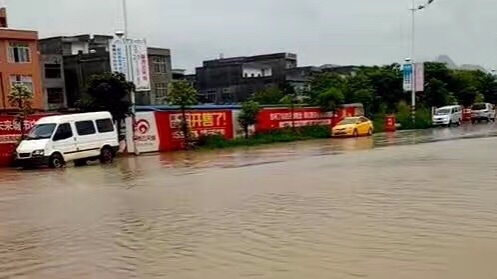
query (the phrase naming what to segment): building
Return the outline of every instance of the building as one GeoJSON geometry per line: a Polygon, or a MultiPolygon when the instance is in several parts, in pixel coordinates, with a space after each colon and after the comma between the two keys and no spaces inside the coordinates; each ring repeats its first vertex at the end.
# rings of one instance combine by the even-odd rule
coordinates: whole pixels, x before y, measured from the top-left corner
{"type": "Polygon", "coordinates": [[[44,110],[44,101],[41,76],[40,71],[40,58],[38,48],[38,33],[34,31],[17,30],[8,28],[5,8],[0,9],[0,26],[4,26],[0,30],[0,110],[11,110],[15,109],[8,103],[8,96],[11,90],[12,85],[17,84],[22,84],[28,87],[34,93],[33,106],[34,110],[44,110]]]}
{"type": "Polygon", "coordinates": [[[171,62],[171,53],[169,49],[155,48],[148,48],[148,57],[149,61],[151,86],[150,97],[149,103],[155,105],[161,104],[165,104],[165,99],[168,92],[169,83],[173,80],[173,72],[171,62]]]}
{"type": "MultiPolygon", "coordinates": [[[[44,90],[47,92],[47,107],[51,109],[71,108],[75,107],[76,103],[85,90],[88,79],[93,75],[111,71],[109,49],[109,44],[113,37],[104,35],[80,35],[78,36],[68,36],[47,38],[40,40],[40,48],[42,56],[42,71],[44,74],[43,78],[46,85],[44,90]],[[60,68],[60,73],[56,75],[55,70],[60,68]]],[[[172,80],[171,59],[171,54],[169,49],[156,48],[148,48],[148,55],[150,71],[151,87],[151,92],[137,92],[136,97],[136,103],[142,105],[147,105],[162,104],[167,91],[168,84],[172,80]]]]}
{"type": "Polygon", "coordinates": [[[223,58],[208,61],[204,61],[202,67],[196,68],[196,75],[195,80],[200,100],[207,103],[225,104],[242,102],[252,96],[256,92],[266,88],[280,85],[287,82],[287,71],[297,67],[297,55],[290,53],[277,53],[262,55],[245,57],[223,58]]]}

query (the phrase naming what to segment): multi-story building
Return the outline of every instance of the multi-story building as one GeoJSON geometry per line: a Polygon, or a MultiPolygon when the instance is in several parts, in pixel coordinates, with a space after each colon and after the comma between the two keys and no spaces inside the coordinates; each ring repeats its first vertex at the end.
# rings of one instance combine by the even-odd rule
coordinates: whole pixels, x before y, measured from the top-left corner
{"type": "Polygon", "coordinates": [[[196,86],[199,92],[200,99],[204,101],[218,104],[243,102],[256,92],[265,88],[277,86],[281,85],[287,81],[287,71],[297,67],[297,55],[290,53],[276,53],[272,54],[245,57],[223,58],[203,62],[203,66],[196,68],[196,86]]]}
{"type": "MultiPolygon", "coordinates": [[[[86,84],[89,77],[93,75],[111,71],[109,49],[109,44],[113,37],[104,35],[78,35],[80,36],[58,37],[47,38],[40,40],[40,48],[43,60],[42,67],[44,75],[45,87],[47,94],[47,106],[52,109],[56,109],[65,107],[73,108],[86,88],[86,84]],[[55,74],[55,69],[61,69],[60,74],[55,74]],[[61,63],[54,63],[56,61],[61,63]]],[[[141,105],[156,104],[162,104],[167,91],[168,84],[172,80],[171,61],[170,49],[154,48],[149,48],[148,51],[150,72],[151,88],[151,92],[137,92],[136,97],[136,103],[141,105]]]]}
{"type": "Polygon", "coordinates": [[[44,101],[40,71],[40,59],[38,49],[38,33],[35,31],[30,31],[9,29],[7,25],[6,11],[4,7],[0,13],[2,16],[0,23],[4,28],[0,28],[0,110],[6,111],[16,109],[9,104],[8,99],[13,84],[22,84],[29,88],[34,94],[33,104],[32,105],[35,110],[44,110],[44,101]]]}
{"type": "Polygon", "coordinates": [[[168,92],[169,83],[173,80],[173,74],[171,62],[171,53],[169,49],[155,48],[148,48],[148,57],[149,61],[151,86],[150,97],[150,104],[165,104],[165,99],[168,92]]]}

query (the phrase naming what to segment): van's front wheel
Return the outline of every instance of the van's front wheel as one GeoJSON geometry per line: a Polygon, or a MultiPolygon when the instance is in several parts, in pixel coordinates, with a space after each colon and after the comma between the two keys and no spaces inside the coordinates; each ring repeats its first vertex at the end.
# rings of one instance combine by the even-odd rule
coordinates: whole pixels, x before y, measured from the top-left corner
{"type": "Polygon", "coordinates": [[[114,154],[111,148],[107,147],[103,147],[101,151],[100,158],[99,158],[101,163],[104,164],[109,164],[113,162],[114,158],[114,154]]]}
{"type": "Polygon", "coordinates": [[[60,168],[64,167],[65,163],[64,159],[61,154],[57,153],[56,153],[51,156],[50,155],[49,162],[49,167],[52,168],[60,168]]]}

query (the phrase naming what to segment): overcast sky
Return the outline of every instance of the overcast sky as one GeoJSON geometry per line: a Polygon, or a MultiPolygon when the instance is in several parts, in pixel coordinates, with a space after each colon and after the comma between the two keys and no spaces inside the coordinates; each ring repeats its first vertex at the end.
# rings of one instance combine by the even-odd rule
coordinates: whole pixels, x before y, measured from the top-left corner
{"type": "MultiPolygon", "coordinates": [[[[208,0],[128,0],[130,36],[146,38],[150,46],[172,48],[173,67],[187,69],[189,73],[204,60],[218,57],[221,52],[225,57],[277,52],[293,52],[298,54],[299,65],[344,64],[382,64],[401,61],[409,55],[410,25],[409,8],[411,0],[208,0]]],[[[416,59],[432,59],[441,54],[447,54],[458,64],[480,64],[488,68],[494,68],[497,63],[497,0],[436,0],[430,7],[416,14],[416,59]]],[[[34,29],[40,31],[40,37],[89,33],[100,34],[113,34],[115,30],[122,28],[121,0],[6,0],[9,11],[9,23],[11,28],[34,29]]],[[[419,5],[427,0],[416,0],[419,5]]]]}

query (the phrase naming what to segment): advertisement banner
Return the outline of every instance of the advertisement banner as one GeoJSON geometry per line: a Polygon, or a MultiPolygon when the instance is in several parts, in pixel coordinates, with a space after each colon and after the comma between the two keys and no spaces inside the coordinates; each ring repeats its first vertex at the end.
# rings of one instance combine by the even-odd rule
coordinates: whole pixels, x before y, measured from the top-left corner
{"type": "Polygon", "coordinates": [[[415,88],[416,92],[420,92],[424,91],[424,63],[416,63],[415,66],[415,88]]]}
{"type": "MultiPolygon", "coordinates": [[[[20,123],[16,120],[15,116],[0,116],[0,167],[7,167],[11,163],[17,142],[19,141],[21,134],[21,127],[20,123]]],[[[32,115],[27,118],[24,122],[24,128],[27,134],[34,125],[38,119],[48,115],[32,115]]]]}
{"type": "Polygon", "coordinates": [[[157,125],[154,112],[144,112],[136,115],[135,120],[135,141],[136,147],[139,152],[155,152],[159,150],[159,141],[157,129],[157,125]]]}
{"type": "MultiPolygon", "coordinates": [[[[261,132],[284,128],[288,128],[292,127],[292,113],[290,109],[286,108],[277,108],[273,109],[264,109],[259,112],[258,118],[258,122],[256,125],[256,131],[261,132]]],[[[293,122],[296,127],[314,125],[332,125],[332,115],[329,113],[323,114],[319,108],[297,108],[293,114],[293,122]]]]}
{"type": "Polygon", "coordinates": [[[404,64],[402,68],[403,72],[403,90],[406,91],[410,91],[412,90],[413,82],[413,65],[411,64],[404,64]]]}
{"type": "Polygon", "coordinates": [[[146,40],[131,40],[130,43],[131,50],[133,78],[133,82],[136,87],[136,91],[149,91],[151,90],[149,70],[148,54],[147,49],[146,40]]]}
{"type": "Polygon", "coordinates": [[[111,71],[121,73],[126,76],[126,80],[130,81],[128,70],[127,60],[126,45],[123,39],[115,38],[110,41],[110,45],[109,49],[110,57],[111,71]]]}

